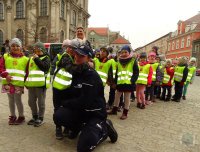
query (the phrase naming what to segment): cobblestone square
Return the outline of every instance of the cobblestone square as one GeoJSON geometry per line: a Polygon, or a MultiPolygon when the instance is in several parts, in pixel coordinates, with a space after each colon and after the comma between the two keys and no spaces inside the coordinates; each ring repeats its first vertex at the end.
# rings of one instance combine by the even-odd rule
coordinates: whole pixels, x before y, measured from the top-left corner
{"type": "MultiPolygon", "coordinates": [[[[135,102],[131,103],[128,119],[123,121],[119,119],[120,113],[116,116],[108,116],[114,123],[114,125],[119,135],[119,139],[116,144],[111,144],[108,139],[95,150],[95,152],[200,152],[200,95],[200,77],[196,77],[194,84],[189,86],[187,100],[178,103],[174,102],[163,102],[159,101],[149,106],[144,110],[136,109],[135,102]]],[[[15,126],[8,126],[8,120],[9,112],[7,94],[1,94],[0,111],[0,152],[71,152],[75,152],[77,140],[73,140],[65,139],[61,141],[55,139],[55,129],[52,118],[53,111],[52,98],[52,91],[50,88],[47,93],[45,120],[45,124],[39,127],[28,126],[25,122],[23,125],[15,126]]],[[[31,117],[31,112],[27,102],[27,91],[25,91],[23,98],[26,120],[27,122],[31,117]]],[[[106,90],[106,96],[108,96],[108,87],[106,90]]]]}

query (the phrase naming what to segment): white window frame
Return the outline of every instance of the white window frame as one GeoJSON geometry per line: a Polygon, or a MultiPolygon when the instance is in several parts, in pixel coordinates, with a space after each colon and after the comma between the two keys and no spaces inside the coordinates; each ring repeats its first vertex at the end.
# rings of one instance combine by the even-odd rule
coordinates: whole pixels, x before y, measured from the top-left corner
{"type": "Polygon", "coordinates": [[[65,16],[66,12],[66,4],[64,0],[62,0],[61,0],[60,5],[60,18],[65,19],[65,18],[66,14],[65,16]],[[64,2],[64,16],[62,16],[62,1],[64,2]]]}
{"type": "Polygon", "coordinates": [[[179,40],[177,40],[176,43],[176,49],[179,49],[179,40]]]}
{"type": "Polygon", "coordinates": [[[171,47],[171,43],[169,43],[168,46],[168,51],[172,50],[170,49],[171,47]]]}
{"type": "MultiPolygon", "coordinates": [[[[16,18],[16,6],[18,6],[16,5],[17,4],[18,0],[17,1],[15,1],[15,3],[14,3],[14,19],[18,19],[18,18],[16,18]]],[[[26,18],[25,14],[26,15],[26,1],[25,0],[22,0],[24,4],[24,14],[23,14],[23,18],[26,18]]],[[[20,18],[19,19],[20,19],[20,18]]]]}
{"type": "MultiPolygon", "coordinates": [[[[41,16],[40,12],[41,14],[40,10],[40,6],[41,0],[39,0],[38,6],[39,8],[38,7],[38,12],[39,16],[41,16]]],[[[49,14],[49,0],[47,0],[47,17],[49,14]]]]}
{"type": "Polygon", "coordinates": [[[172,50],[176,49],[175,48],[175,42],[173,40],[172,45],[172,50]]]}
{"type": "Polygon", "coordinates": [[[185,38],[182,38],[181,41],[181,48],[184,48],[185,44],[185,38]]]}

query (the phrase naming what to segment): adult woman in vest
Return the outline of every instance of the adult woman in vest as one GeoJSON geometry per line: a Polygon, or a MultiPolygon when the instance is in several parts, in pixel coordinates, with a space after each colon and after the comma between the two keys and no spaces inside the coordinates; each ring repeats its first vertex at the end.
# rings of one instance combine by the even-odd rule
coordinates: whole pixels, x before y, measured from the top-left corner
{"type": "Polygon", "coordinates": [[[188,75],[188,71],[187,58],[183,56],[184,57],[180,57],[178,60],[178,63],[176,67],[175,66],[174,80],[175,86],[174,90],[175,88],[175,93],[172,98],[171,100],[176,102],[180,102],[182,95],[183,88],[184,84],[186,81],[188,75]]]}
{"type": "Polygon", "coordinates": [[[71,86],[67,95],[69,98],[62,102],[63,107],[61,107],[55,112],[54,117],[54,121],[56,125],[64,126],[73,132],[75,136],[74,137],[78,136],[79,132],[81,132],[79,136],[77,147],[77,152],[89,152],[95,150],[96,146],[105,140],[109,136],[113,143],[117,141],[118,136],[110,120],[107,120],[106,107],[105,105],[104,90],[103,84],[99,76],[95,70],[88,65],[88,62],[93,55],[93,51],[86,45],[82,45],[78,48],[74,50],[76,51],[75,58],[75,65],[78,65],[76,69],[72,71],[72,81],[71,86]]]}
{"type": "Polygon", "coordinates": [[[33,126],[38,127],[43,124],[45,109],[46,90],[50,87],[50,71],[49,73],[50,65],[50,58],[46,51],[44,44],[42,42],[38,42],[33,45],[33,51],[34,55],[30,58],[29,63],[27,67],[27,76],[25,84],[28,90],[28,102],[30,109],[31,107],[32,115],[32,119],[26,124],[31,125],[35,125],[33,126]]]}
{"type": "Polygon", "coordinates": [[[117,114],[117,112],[119,105],[121,95],[124,93],[124,99],[125,104],[122,115],[120,118],[122,120],[126,119],[128,114],[130,103],[130,99],[131,93],[133,89],[133,85],[136,81],[138,77],[139,73],[138,65],[137,61],[133,58],[131,54],[131,50],[129,46],[127,45],[126,45],[122,47],[121,50],[118,63],[117,62],[116,80],[116,87],[117,91],[115,95],[115,98],[114,105],[111,111],[108,111],[108,114],[117,114]]]}
{"type": "Polygon", "coordinates": [[[22,41],[17,38],[13,38],[10,42],[11,49],[10,53],[8,53],[4,54],[3,58],[1,58],[0,71],[2,79],[2,92],[8,94],[10,113],[8,125],[15,125],[22,124],[25,120],[24,114],[24,110],[21,97],[24,92],[24,83],[26,68],[28,62],[28,58],[23,55],[22,48],[22,41]],[[18,110],[19,116],[17,119],[16,115],[15,110],[15,105],[16,105],[18,110]]]}
{"type": "Polygon", "coordinates": [[[193,57],[189,60],[189,63],[188,67],[189,71],[186,82],[185,83],[183,89],[183,94],[182,99],[185,100],[186,100],[186,97],[188,85],[193,83],[196,71],[196,59],[197,58],[193,57]]]}

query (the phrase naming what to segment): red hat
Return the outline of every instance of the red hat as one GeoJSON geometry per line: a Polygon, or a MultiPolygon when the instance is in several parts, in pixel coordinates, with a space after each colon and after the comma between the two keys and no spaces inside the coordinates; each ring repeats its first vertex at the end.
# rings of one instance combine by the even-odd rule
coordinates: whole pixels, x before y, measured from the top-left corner
{"type": "Polygon", "coordinates": [[[147,57],[152,56],[156,57],[156,53],[155,52],[151,52],[147,55],[149,56],[147,57]]]}

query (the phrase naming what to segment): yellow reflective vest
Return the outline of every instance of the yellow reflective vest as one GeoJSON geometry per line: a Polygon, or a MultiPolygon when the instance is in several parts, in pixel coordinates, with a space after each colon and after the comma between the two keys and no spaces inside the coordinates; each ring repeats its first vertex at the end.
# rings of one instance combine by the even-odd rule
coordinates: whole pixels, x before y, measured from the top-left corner
{"type": "MultiPolygon", "coordinates": [[[[50,86],[50,74],[49,70],[48,73],[45,73],[39,69],[39,67],[37,66],[31,56],[28,67],[29,70],[28,73],[28,77],[26,79],[25,86],[30,87],[41,87],[45,86],[47,88],[51,87],[50,86]]],[[[41,60],[45,58],[47,56],[42,56],[44,57],[40,57],[41,60]]]]}
{"type": "MultiPolygon", "coordinates": [[[[9,54],[4,54],[5,66],[6,72],[8,72],[11,77],[12,75],[12,79],[10,83],[11,84],[15,86],[19,86],[22,87],[24,86],[24,82],[26,71],[26,67],[29,59],[25,56],[23,56],[19,58],[15,58],[13,57],[9,54]]],[[[2,84],[8,84],[8,83],[4,77],[2,80],[2,84]]]]}

